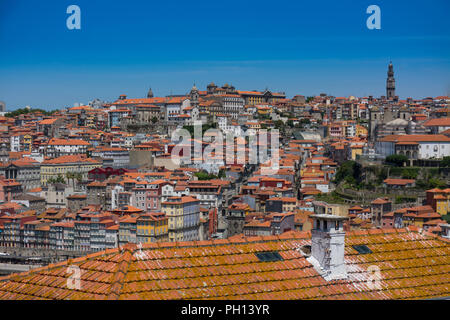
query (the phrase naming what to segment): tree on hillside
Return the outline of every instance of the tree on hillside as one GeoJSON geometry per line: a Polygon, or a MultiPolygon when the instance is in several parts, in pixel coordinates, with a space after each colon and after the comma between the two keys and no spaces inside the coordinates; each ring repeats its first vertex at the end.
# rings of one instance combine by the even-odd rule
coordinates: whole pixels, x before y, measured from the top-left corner
{"type": "Polygon", "coordinates": [[[339,182],[344,181],[352,185],[360,184],[361,180],[361,165],[358,163],[354,161],[345,161],[338,169],[336,173],[335,180],[336,183],[341,183],[339,182]]]}
{"type": "Polygon", "coordinates": [[[395,154],[387,157],[386,156],[385,162],[388,164],[393,165],[399,167],[403,166],[408,160],[408,159],[405,155],[401,155],[395,154]]]}
{"type": "Polygon", "coordinates": [[[213,174],[209,174],[208,172],[204,171],[201,171],[194,173],[194,177],[195,175],[198,179],[199,180],[205,180],[218,179],[218,176],[217,176],[213,174]]]}
{"type": "Polygon", "coordinates": [[[447,157],[443,157],[443,159],[440,163],[440,167],[450,167],[450,156],[445,156],[447,157]]]}
{"type": "Polygon", "coordinates": [[[71,179],[72,181],[72,187],[73,185],[73,184],[75,176],[73,172],[66,172],[66,178],[68,183],[70,184],[71,179]]]}
{"type": "Polygon", "coordinates": [[[25,114],[39,112],[43,114],[44,115],[51,115],[56,112],[59,110],[57,110],[47,111],[42,109],[24,108],[20,108],[13,111],[9,112],[5,114],[5,117],[16,117],[22,114],[25,114]]]}
{"type": "Polygon", "coordinates": [[[226,178],[226,171],[224,169],[220,169],[218,174],[218,178],[223,179],[221,178],[226,178]]]}
{"type": "Polygon", "coordinates": [[[65,184],[66,182],[66,181],[63,176],[62,174],[58,174],[56,178],[54,178],[52,177],[47,180],[48,184],[52,184],[59,183],[65,184]]]}

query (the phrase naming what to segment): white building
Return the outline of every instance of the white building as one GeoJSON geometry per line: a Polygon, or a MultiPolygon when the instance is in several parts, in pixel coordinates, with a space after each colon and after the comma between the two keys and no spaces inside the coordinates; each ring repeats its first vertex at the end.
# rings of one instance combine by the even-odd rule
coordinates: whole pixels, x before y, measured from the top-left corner
{"type": "Polygon", "coordinates": [[[10,138],[10,150],[13,152],[19,152],[20,150],[20,141],[21,135],[15,134],[17,135],[12,135],[10,138]]]}
{"type": "Polygon", "coordinates": [[[225,134],[234,132],[234,129],[230,122],[228,118],[231,116],[223,114],[218,114],[216,117],[218,125],[218,126],[223,132],[225,134]]]}
{"type": "Polygon", "coordinates": [[[376,150],[376,153],[386,157],[390,155],[397,154],[405,155],[410,159],[440,159],[446,156],[450,156],[450,138],[444,135],[438,134],[432,135],[393,135],[387,136],[377,141],[375,146],[376,150]]]}
{"type": "Polygon", "coordinates": [[[91,144],[83,140],[73,139],[63,139],[53,138],[48,142],[46,150],[46,154],[51,157],[57,157],[66,155],[81,154],[86,154],[88,148],[91,144]]]}
{"type": "Polygon", "coordinates": [[[97,148],[92,152],[92,156],[95,157],[99,157],[103,159],[111,159],[112,161],[112,167],[117,168],[121,168],[128,167],[129,163],[129,152],[127,149],[119,147],[100,147],[102,148],[97,148]]]}
{"type": "Polygon", "coordinates": [[[230,114],[233,119],[238,119],[238,115],[242,113],[243,113],[245,101],[241,96],[237,95],[224,95],[222,100],[222,104],[224,113],[229,114],[230,114]]]}
{"type": "Polygon", "coordinates": [[[175,97],[171,98],[166,102],[165,109],[166,114],[165,115],[166,120],[178,120],[178,116],[187,108],[191,107],[191,104],[189,99],[185,97],[175,97]]]}
{"type": "Polygon", "coordinates": [[[435,118],[437,119],[432,119],[425,122],[424,126],[429,128],[431,129],[431,133],[436,134],[438,134],[450,129],[450,118],[435,118]]]}

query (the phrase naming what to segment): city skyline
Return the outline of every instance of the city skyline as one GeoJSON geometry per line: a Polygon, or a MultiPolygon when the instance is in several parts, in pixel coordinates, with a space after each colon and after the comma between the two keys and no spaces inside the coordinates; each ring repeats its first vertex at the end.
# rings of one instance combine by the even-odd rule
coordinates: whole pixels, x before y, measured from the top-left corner
{"type": "MultiPolygon", "coordinates": [[[[300,300],[450,300],[450,25],[448,0],[308,1],[279,0],[213,1],[0,0],[0,300],[156,300],[166,317],[265,316],[273,318],[287,313],[284,306],[273,308],[271,301],[300,300]],[[178,300],[165,309],[166,300],[178,300]],[[206,299],[207,305],[191,302],[206,299]]],[[[297,315],[302,308],[290,303],[297,315]]]]}
{"type": "Polygon", "coordinates": [[[181,2],[167,3],[144,3],[136,0],[122,4],[79,0],[76,4],[81,8],[81,30],[68,30],[66,25],[68,1],[49,1],[44,4],[29,3],[24,1],[4,1],[0,6],[0,41],[4,48],[0,54],[0,100],[5,101],[8,110],[27,106],[57,109],[98,98],[113,102],[119,94],[126,94],[130,97],[142,97],[151,86],[157,96],[187,93],[194,82],[202,89],[211,81],[218,83],[230,83],[244,90],[262,90],[266,87],[273,91],[284,91],[288,97],[300,94],[308,96],[324,93],[335,96],[380,96],[385,94],[386,65],[392,60],[396,68],[397,94],[402,99],[409,97],[420,99],[430,96],[450,95],[449,22],[445,15],[450,5],[444,1],[432,1],[426,4],[416,1],[377,2],[381,12],[381,30],[369,30],[366,26],[368,1],[362,1],[356,5],[347,1],[336,3],[329,1],[322,4],[280,2],[277,6],[267,1],[240,3],[215,4],[201,1],[193,5],[181,2]]]}

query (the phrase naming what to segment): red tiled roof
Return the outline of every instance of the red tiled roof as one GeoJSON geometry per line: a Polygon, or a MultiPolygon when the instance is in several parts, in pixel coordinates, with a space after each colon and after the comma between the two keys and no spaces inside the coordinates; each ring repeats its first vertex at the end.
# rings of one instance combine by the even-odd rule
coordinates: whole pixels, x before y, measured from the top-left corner
{"type": "Polygon", "coordinates": [[[388,198],[387,200],[382,198],[378,198],[374,200],[370,203],[373,204],[384,204],[390,202],[390,201],[388,198]]]}
{"type": "Polygon", "coordinates": [[[57,122],[57,118],[52,118],[50,119],[45,119],[40,121],[39,124],[44,125],[53,124],[56,120],[57,122]]]}
{"type": "Polygon", "coordinates": [[[385,179],[383,182],[389,185],[405,185],[414,183],[416,181],[413,179],[385,179]]]}
{"type": "Polygon", "coordinates": [[[91,144],[83,140],[71,139],[64,139],[52,138],[48,143],[48,145],[67,145],[88,146],[91,144]]]}
{"type": "Polygon", "coordinates": [[[421,234],[410,229],[387,229],[383,230],[363,230],[347,233],[345,251],[348,279],[326,282],[298,250],[301,245],[311,244],[309,232],[290,232],[276,236],[246,238],[242,236],[219,240],[170,243],[153,243],[143,245],[142,252],[135,244],[96,253],[90,255],[22,273],[0,278],[0,299],[6,300],[21,299],[139,299],[149,300],[170,299],[247,299],[271,300],[298,299],[420,299],[450,296],[450,242],[429,233],[421,234]],[[81,269],[81,290],[67,288],[67,280],[71,274],[67,272],[67,267],[73,265],[81,269]],[[380,269],[380,289],[373,288],[369,282],[370,277],[367,267],[373,265],[380,269]],[[255,252],[279,251],[283,261],[259,261],[255,252]],[[373,252],[368,254],[359,254],[352,245],[367,245],[373,252]]]}
{"type": "Polygon", "coordinates": [[[398,143],[413,142],[450,142],[450,138],[444,135],[440,134],[431,134],[427,135],[389,135],[384,137],[379,140],[382,142],[394,142],[398,143]]]}
{"type": "Polygon", "coordinates": [[[82,162],[87,163],[96,163],[100,164],[100,161],[90,158],[85,157],[84,155],[78,155],[67,155],[52,159],[46,160],[43,161],[42,164],[57,164],[74,163],[78,163],[82,162]]]}
{"type": "Polygon", "coordinates": [[[442,126],[446,127],[449,126],[450,128],[450,118],[435,118],[437,119],[432,119],[425,122],[424,125],[425,126],[442,126]]]}

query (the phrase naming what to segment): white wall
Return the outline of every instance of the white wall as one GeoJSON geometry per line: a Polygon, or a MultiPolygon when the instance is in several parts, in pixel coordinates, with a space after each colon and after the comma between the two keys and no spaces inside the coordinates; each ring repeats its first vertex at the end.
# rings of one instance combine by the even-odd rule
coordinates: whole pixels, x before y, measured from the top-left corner
{"type": "Polygon", "coordinates": [[[450,142],[419,142],[419,159],[421,159],[442,158],[446,156],[450,156],[450,142]]]}

